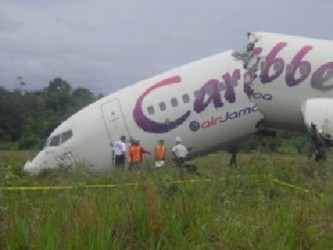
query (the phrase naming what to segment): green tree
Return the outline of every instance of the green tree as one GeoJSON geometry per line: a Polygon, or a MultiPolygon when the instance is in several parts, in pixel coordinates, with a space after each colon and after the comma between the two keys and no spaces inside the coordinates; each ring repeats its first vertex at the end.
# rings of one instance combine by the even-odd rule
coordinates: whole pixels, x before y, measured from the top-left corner
{"type": "Polygon", "coordinates": [[[23,92],[20,90],[9,91],[0,86],[0,142],[11,143],[18,143],[20,149],[33,148],[40,148],[44,143],[47,137],[60,123],[79,110],[98,99],[94,94],[87,89],[83,88],[72,89],[71,85],[66,81],[58,77],[49,82],[49,85],[40,91],[28,92],[23,92]]]}
{"type": "Polygon", "coordinates": [[[18,90],[11,92],[6,90],[2,87],[0,87],[0,141],[8,141],[17,140],[22,132],[23,116],[23,112],[22,93],[18,90]]]}

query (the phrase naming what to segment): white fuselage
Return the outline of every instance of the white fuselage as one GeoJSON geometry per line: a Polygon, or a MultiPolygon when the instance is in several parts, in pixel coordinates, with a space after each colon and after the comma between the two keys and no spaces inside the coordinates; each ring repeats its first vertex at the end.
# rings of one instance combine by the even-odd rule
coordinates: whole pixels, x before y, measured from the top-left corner
{"type": "Polygon", "coordinates": [[[272,127],[293,128],[304,128],[303,118],[301,114],[301,107],[304,102],[309,99],[319,97],[324,97],[333,98],[333,93],[329,90],[333,89],[333,83],[332,78],[333,74],[333,42],[329,41],[276,34],[275,34],[259,32],[253,34],[258,38],[258,42],[255,44],[257,49],[262,50],[260,54],[259,77],[253,82],[252,87],[254,91],[269,93],[273,96],[271,102],[266,102],[260,99],[256,100],[256,103],[265,117],[265,123],[272,127]]]}
{"type": "Polygon", "coordinates": [[[258,32],[253,34],[259,39],[255,44],[260,59],[259,76],[251,83],[244,83],[244,74],[248,73],[243,68],[243,62],[235,59],[230,51],[199,60],[130,86],[105,97],[83,109],[64,122],[51,134],[47,145],[32,162],[27,163],[24,168],[31,173],[37,173],[44,168],[55,168],[68,164],[83,165],[95,169],[113,169],[111,158],[111,146],[121,135],[138,140],[144,148],[152,152],[159,139],[165,140],[169,155],[176,137],[180,136],[187,147],[191,148],[191,155],[204,153],[238,141],[254,133],[258,122],[263,121],[270,126],[281,127],[302,127],[303,123],[300,111],[303,102],[312,97],[328,97],[332,95],[329,90],[331,78],[327,79],[323,67],[327,67],[333,46],[331,42],[258,32]],[[56,136],[70,130],[73,135],[62,143],[61,135],[58,143],[50,143],[56,136]]]}
{"type": "Polygon", "coordinates": [[[247,96],[243,89],[242,76],[244,72],[239,61],[234,60],[231,55],[232,51],[223,53],[194,62],[120,90],[101,99],[78,112],[60,125],[50,136],[49,141],[54,137],[68,130],[72,130],[72,137],[63,143],[52,145],[47,145],[32,162],[26,165],[27,171],[38,172],[43,168],[57,168],[59,164],[75,161],[76,165],[82,164],[95,169],[112,169],[111,152],[111,144],[117,140],[121,135],[139,140],[144,148],[152,152],[159,139],[164,139],[169,155],[176,137],[180,136],[186,146],[192,149],[191,155],[208,151],[222,146],[250,135],[256,131],[255,126],[263,117],[255,105],[247,96]]]}

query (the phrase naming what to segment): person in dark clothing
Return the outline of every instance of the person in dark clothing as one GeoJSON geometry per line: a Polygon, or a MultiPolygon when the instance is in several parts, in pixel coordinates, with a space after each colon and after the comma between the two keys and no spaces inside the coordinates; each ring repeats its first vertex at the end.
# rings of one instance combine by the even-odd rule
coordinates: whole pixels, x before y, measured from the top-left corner
{"type": "Polygon", "coordinates": [[[237,167],[237,156],[239,149],[240,148],[236,145],[232,145],[229,149],[228,151],[231,155],[230,161],[229,164],[230,167],[237,167]]]}
{"type": "Polygon", "coordinates": [[[308,159],[311,159],[312,155],[315,154],[315,161],[318,162],[323,161],[327,161],[327,146],[325,141],[318,133],[317,128],[315,124],[311,123],[311,128],[310,132],[311,136],[311,141],[308,155],[308,159]]]}
{"type": "Polygon", "coordinates": [[[316,162],[325,161],[326,163],[327,159],[327,148],[325,142],[322,140],[318,140],[316,144],[316,149],[317,151],[315,155],[315,160],[316,162]]]}

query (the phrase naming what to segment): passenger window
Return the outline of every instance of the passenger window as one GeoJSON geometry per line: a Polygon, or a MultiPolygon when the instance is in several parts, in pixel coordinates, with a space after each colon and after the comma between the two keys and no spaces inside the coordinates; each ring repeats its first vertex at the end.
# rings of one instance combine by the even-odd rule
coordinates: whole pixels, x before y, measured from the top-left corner
{"type": "Polygon", "coordinates": [[[150,115],[153,115],[154,113],[154,107],[153,106],[149,106],[148,108],[147,106],[147,110],[150,115]]]}
{"type": "Polygon", "coordinates": [[[56,135],[52,137],[51,138],[49,146],[58,146],[60,143],[60,134],[58,135],[56,135]]]}
{"type": "Polygon", "coordinates": [[[200,90],[196,90],[194,93],[195,99],[200,99],[201,98],[201,94],[200,90]]]}
{"type": "Polygon", "coordinates": [[[224,82],[218,82],[217,86],[219,91],[220,91],[220,92],[225,90],[225,86],[224,82]]]}
{"type": "Polygon", "coordinates": [[[333,70],[331,69],[327,71],[327,77],[329,78],[333,78],[333,70]]]}
{"type": "Polygon", "coordinates": [[[206,93],[210,96],[212,96],[214,91],[213,92],[213,88],[210,86],[209,85],[206,89],[206,93]]]}
{"type": "Polygon", "coordinates": [[[165,111],[166,109],[166,104],[163,102],[162,101],[159,105],[161,111],[165,111]]]}
{"type": "Polygon", "coordinates": [[[63,133],[62,132],[61,139],[61,144],[70,139],[72,136],[73,135],[72,130],[69,130],[67,131],[63,133]]]}
{"type": "Polygon", "coordinates": [[[183,102],[185,103],[189,103],[190,102],[190,98],[188,94],[184,94],[182,97],[183,102]]]}
{"type": "Polygon", "coordinates": [[[178,106],[178,102],[177,98],[172,98],[171,101],[171,106],[174,107],[178,106]]]}
{"type": "Polygon", "coordinates": [[[231,80],[231,84],[234,88],[235,87],[238,85],[238,80],[236,78],[232,78],[231,80]]]}

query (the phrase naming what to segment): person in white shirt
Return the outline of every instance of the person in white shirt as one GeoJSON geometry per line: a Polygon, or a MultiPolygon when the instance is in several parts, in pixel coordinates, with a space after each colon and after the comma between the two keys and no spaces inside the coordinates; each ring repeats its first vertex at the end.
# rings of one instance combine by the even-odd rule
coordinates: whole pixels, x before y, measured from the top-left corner
{"type": "Polygon", "coordinates": [[[125,161],[127,150],[126,140],[126,136],[121,136],[119,140],[114,143],[112,150],[112,160],[115,164],[115,167],[118,168],[125,168],[125,161]]]}
{"type": "Polygon", "coordinates": [[[172,152],[175,157],[175,160],[177,167],[182,167],[182,166],[184,163],[188,154],[188,150],[187,149],[182,143],[182,141],[180,137],[176,137],[176,145],[172,148],[172,152]]]}

